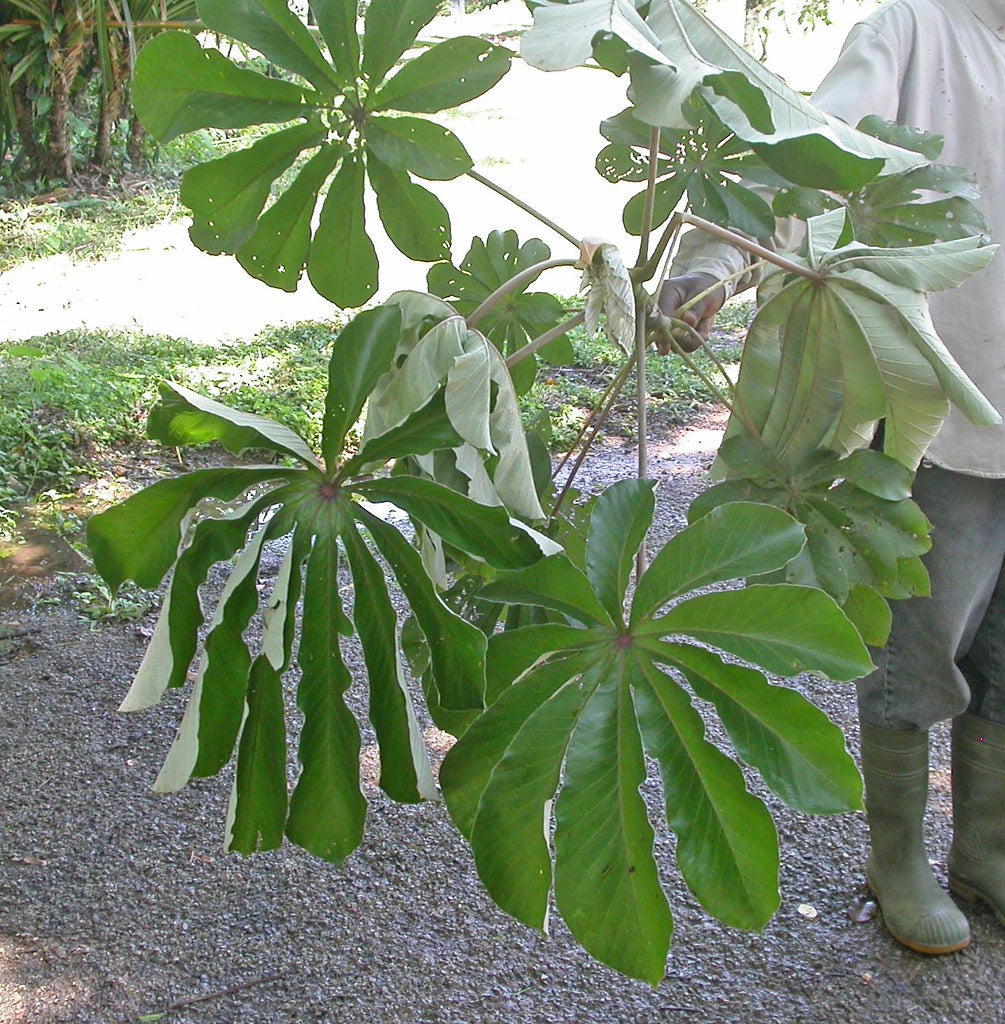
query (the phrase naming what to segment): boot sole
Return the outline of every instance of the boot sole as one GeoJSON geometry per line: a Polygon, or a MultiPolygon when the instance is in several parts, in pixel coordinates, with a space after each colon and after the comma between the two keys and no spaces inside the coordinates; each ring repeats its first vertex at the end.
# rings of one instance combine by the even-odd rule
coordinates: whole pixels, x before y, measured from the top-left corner
{"type": "MultiPolygon", "coordinates": [[[[883,920],[889,934],[895,941],[917,953],[928,956],[947,955],[962,951],[971,945],[972,940],[970,936],[964,941],[952,945],[935,947],[919,944],[900,935],[892,929],[884,916],[883,920]]],[[[870,883],[867,888],[875,898],[882,914],[882,903],[870,883]]]]}
{"type": "Polygon", "coordinates": [[[1000,911],[993,900],[972,884],[951,876],[949,880],[949,889],[962,899],[971,904],[982,903],[992,912],[1000,924],[1005,928],[1005,912],[1000,911]]]}

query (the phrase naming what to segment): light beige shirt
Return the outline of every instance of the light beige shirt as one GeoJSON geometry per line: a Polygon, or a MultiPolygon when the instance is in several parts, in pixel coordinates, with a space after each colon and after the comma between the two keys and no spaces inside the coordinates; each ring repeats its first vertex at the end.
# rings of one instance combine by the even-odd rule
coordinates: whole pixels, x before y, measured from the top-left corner
{"type": "MultiPolygon", "coordinates": [[[[974,173],[984,192],[980,203],[993,240],[1005,240],[1005,0],[893,0],[851,30],[839,58],[812,98],[815,105],[854,126],[868,113],[942,135],[946,142],[939,162],[964,166],[974,173]]],[[[931,295],[930,305],[935,326],[950,351],[999,412],[1005,412],[1005,253],[1000,252],[987,268],[956,289],[931,295]]],[[[977,428],[954,406],[925,457],[938,466],[970,475],[1005,478],[1005,424],[977,428]]],[[[702,240],[694,230],[685,238],[672,273],[705,272],[723,277],[742,269],[747,258],[735,248],[702,240]]]]}

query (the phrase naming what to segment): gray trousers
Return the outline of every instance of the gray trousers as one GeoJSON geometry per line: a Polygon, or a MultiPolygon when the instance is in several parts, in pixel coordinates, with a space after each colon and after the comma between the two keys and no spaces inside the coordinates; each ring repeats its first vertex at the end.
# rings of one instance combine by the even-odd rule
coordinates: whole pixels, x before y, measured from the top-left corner
{"type": "Polygon", "coordinates": [[[972,477],[929,466],[921,466],[915,480],[914,499],[932,523],[933,549],[923,558],[931,579],[931,597],[892,602],[893,624],[888,647],[872,653],[877,670],[858,682],[859,717],[875,727],[905,731],[928,730],[933,724],[967,712],[1005,725],[1005,480],[972,477]]]}

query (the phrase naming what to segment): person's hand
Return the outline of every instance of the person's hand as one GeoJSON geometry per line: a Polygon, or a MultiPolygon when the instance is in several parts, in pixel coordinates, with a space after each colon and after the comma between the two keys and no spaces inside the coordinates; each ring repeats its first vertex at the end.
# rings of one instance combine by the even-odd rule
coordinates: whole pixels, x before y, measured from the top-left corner
{"type": "Polygon", "coordinates": [[[678,313],[679,308],[685,303],[716,285],[718,279],[706,273],[694,273],[670,278],[662,285],[650,327],[650,334],[660,354],[666,355],[675,350],[693,351],[699,347],[700,341],[692,333],[679,329],[672,329],[668,318],[679,319],[694,329],[702,340],[706,339],[715,317],[725,301],[725,291],[720,287],[684,311],[678,313]]]}

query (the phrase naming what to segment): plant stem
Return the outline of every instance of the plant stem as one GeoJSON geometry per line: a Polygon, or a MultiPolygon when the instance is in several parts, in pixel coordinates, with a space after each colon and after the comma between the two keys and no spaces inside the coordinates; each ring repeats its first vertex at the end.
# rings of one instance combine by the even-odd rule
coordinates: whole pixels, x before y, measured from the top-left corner
{"type": "Polygon", "coordinates": [[[578,447],[593,424],[601,409],[607,401],[619,380],[617,375],[610,383],[599,400],[591,410],[572,443],[553,471],[552,480],[556,479],[570,459],[573,453],[578,447]]]}
{"type": "Polygon", "coordinates": [[[632,275],[634,283],[642,283],[650,280],[657,270],[661,259],[671,242],[682,226],[682,215],[678,213],[673,215],[664,230],[652,254],[645,263],[636,268],[632,275]]]}
{"type": "MultiPolygon", "coordinates": [[[[564,501],[593,443],[601,430],[635,363],[634,353],[625,363],[619,373],[606,392],[604,398],[592,417],[593,425],[588,439],[583,446],[553,506],[550,519],[554,518],[564,501]]],[[[556,473],[568,462],[568,456],[560,465],[556,473]]],[[[587,431],[585,427],[580,437],[587,431]]]]}
{"type": "Polygon", "coordinates": [[[658,168],[658,160],[660,137],[660,128],[653,126],[650,131],[649,150],[649,166],[642,225],[639,253],[636,264],[643,265],[647,262],[650,236],[652,230],[656,183],[658,168]]]}
{"type": "Polygon", "coordinates": [[[752,254],[785,270],[812,281],[824,281],[823,275],[790,260],[742,235],[691,214],[681,214],[681,222],[698,228],[708,234],[727,242],[737,248],[752,254]]]}
{"type": "MultiPolygon", "coordinates": [[[[677,353],[684,362],[712,393],[716,400],[736,416],[744,428],[751,436],[756,438],[760,436],[758,429],[740,403],[736,401],[735,390],[720,362],[713,356],[717,366],[724,377],[732,395],[728,399],[719,389],[712,380],[693,360],[690,353],[680,349],[677,353]]],[[[700,340],[702,346],[711,354],[704,338],[689,325],[683,321],[673,320],[674,328],[690,332],[700,340]]]]}
{"type": "Polygon", "coordinates": [[[577,265],[578,259],[572,258],[558,258],[537,263],[514,276],[502,285],[486,298],[467,318],[467,327],[474,327],[497,303],[510,294],[527,286],[531,283],[546,270],[561,267],[571,267],[577,265]]]}
{"type": "Polygon", "coordinates": [[[579,249],[581,245],[580,239],[564,229],[542,213],[524,202],[497,184],[488,179],[472,168],[466,172],[468,176],[489,188],[556,232],[579,249]]]}
{"type": "Polygon", "coordinates": [[[509,370],[518,363],[534,354],[544,347],[583,323],[585,319],[585,313],[580,312],[550,330],[516,351],[505,360],[506,365],[509,370]]]}
{"type": "MultiPolygon", "coordinates": [[[[636,298],[635,355],[637,394],[637,435],[638,479],[643,480],[648,479],[648,429],[647,406],[646,353],[647,347],[645,311],[641,302],[636,298]]],[[[647,532],[642,539],[636,558],[636,583],[648,567],[647,532]]]]}

